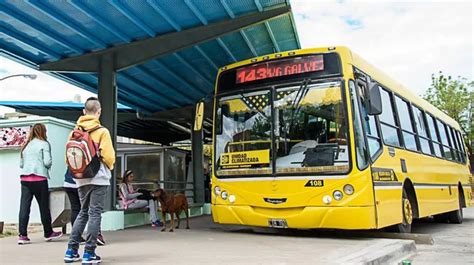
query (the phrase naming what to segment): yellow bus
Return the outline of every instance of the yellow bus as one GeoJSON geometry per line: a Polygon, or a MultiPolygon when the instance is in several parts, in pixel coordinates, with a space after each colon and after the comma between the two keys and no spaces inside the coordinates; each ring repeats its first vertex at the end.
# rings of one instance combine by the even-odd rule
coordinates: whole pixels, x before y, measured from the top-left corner
{"type": "Polygon", "coordinates": [[[388,227],[399,232],[410,232],[413,219],[433,216],[439,220],[455,223],[462,223],[462,209],[470,204],[472,197],[469,162],[459,124],[451,118],[390,78],[345,47],[327,47],[282,52],[238,62],[220,69],[216,80],[213,141],[212,202],[211,206],[213,219],[216,223],[267,227],[307,229],[315,228],[356,229],[378,229],[388,227]]]}

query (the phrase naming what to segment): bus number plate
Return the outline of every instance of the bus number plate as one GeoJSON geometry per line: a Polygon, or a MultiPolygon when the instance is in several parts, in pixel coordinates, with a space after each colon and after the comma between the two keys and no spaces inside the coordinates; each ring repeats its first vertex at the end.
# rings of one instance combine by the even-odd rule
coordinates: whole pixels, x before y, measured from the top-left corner
{"type": "Polygon", "coordinates": [[[269,227],[276,228],[288,228],[288,227],[287,223],[285,219],[269,219],[269,227]]]}
{"type": "Polygon", "coordinates": [[[305,187],[323,187],[324,185],[324,180],[309,180],[305,185],[305,187]]]}

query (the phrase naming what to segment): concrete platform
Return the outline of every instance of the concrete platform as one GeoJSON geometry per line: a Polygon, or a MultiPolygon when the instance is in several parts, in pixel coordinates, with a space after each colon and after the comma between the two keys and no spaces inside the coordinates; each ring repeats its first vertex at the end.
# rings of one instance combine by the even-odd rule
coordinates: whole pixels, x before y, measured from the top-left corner
{"type": "MultiPolygon", "coordinates": [[[[270,229],[252,229],[247,227],[233,226],[222,226],[213,224],[209,216],[190,219],[191,230],[179,229],[173,233],[165,232],[149,227],[139,227],[113,232],[105,232],[106,246],[98,247],[97,252],[104,259],[103,264],[259,264],[395,264],[408,255],[413,255],[415,250],[414,241],[407,240],[348,238],[338,237],[318,236],[316,231],[306,235],[301,231],[277,231],[270,229]]],[[[21,246],[16,244],[16,237],[0,239],[0,264],[63,264],[62,260],[67,244],[67,235],[57,242],[43,242],[41,233],[29,235],[33,244],[21,246]]]]}

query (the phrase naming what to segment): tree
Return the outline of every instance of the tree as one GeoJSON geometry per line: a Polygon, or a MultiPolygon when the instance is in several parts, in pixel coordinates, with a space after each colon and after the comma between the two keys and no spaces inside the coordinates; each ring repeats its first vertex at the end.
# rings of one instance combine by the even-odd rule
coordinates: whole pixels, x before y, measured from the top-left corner
{"type": "Polygon", "coordinates": [[[457,121],[460,125],[463,132],[465,141],[472,155],[472,151],[474,142],[474,125],[473,121],[474,101],[474,94],[473,90],[474,86],[474,82],[459,76],[455,79],[450,76],[446,76],[440,71],[438,75],[432,74],[432,82],[430,86],[423,97],[426,100],[438,108],[457,121]]]}

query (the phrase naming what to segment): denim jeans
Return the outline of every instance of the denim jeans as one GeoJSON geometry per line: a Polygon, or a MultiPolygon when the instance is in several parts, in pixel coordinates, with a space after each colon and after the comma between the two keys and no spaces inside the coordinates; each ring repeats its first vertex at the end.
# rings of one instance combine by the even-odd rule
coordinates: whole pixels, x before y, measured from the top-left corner
{"type": "Polygon", "coordinates": [[[108,187],[109,186],[90,185],[86,185],[78,188],[79,197],[81,202],[81,209],[74,223],[68,245],[69,248],[78,249],[79,247],[81,237],[87,224],[88,226],[88,235],[85,250],[93,252],[97,245],[97,237],[100,229],[101,221],[101,214],[103,210],[108,187]]]}
{"type": "Polygon", "coordinates": [[[49,202],[49,196],[48,183],[47,179],[42,181],[29,182],[27,181],[21,181],[21,198],[20,202],[19,223],[19,234],[27,237],[27,230],[30,214],[31,204],[33,197],[35,197],[39,207],[42,225],[43,225],[44,237],[50,236],[53,231],[51,225],[51,218],[49,202]]]}
{"type": "Polygon", "coordinates": [[[77,188],[71,188],[67,187],[63,189],[66,191],[71,207],[71,225],[73,226],[76,219],[81,209],[81,205],[77,188]]]}

